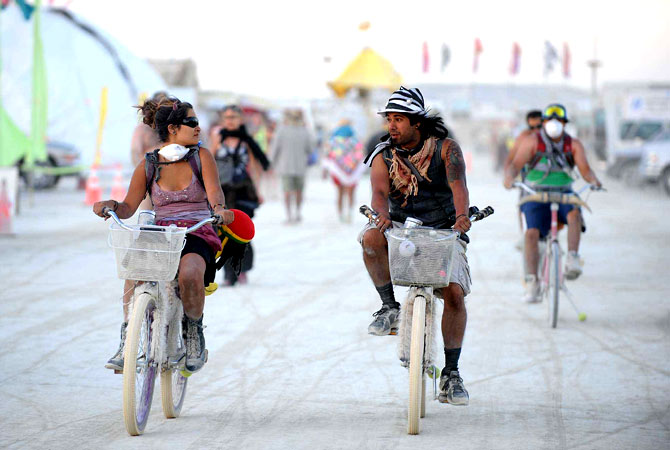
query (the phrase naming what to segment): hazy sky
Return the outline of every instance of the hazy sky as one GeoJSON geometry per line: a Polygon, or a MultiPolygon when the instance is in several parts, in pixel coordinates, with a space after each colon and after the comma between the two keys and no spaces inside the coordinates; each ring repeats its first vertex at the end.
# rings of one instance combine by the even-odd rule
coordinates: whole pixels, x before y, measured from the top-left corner
{"type": "Polygon", "coordinates": [[[155,58],[191,58],[196,60],[201,87],[278,98],[330,96],[325,81],[335,79],[350,60],[365,46],[371,47],[390,60],[407,84],[419,82],[555,82],[584,87],[590,86],[590,72],[585,63],[594,56],[594,50],[603,64],[598,81],[670,81],[670,0],[641,0],[618,2],[595,0],[527,1],[364,1],[231,1],[121,0],[73,0],[70,9],[107,31],[140,56],[155,58]],[[560,62],[550,77],[543,77],[544,40],[549,40],[561,54],[564,41],[571,47],[572,78],[565,80],[560,73],[560,62]],[[522,47],[521,72],[515,78],[508,74],[514,41],[522,47]],[[480,38],[483,46],[478,73],[472,74],[474,38],[480,38]],[[451,49],[451,61],[444,73],[440,72],[440,46],[445,42],[451,49]],[[431,69],[428,74],[422,73],[422,44],[425,40],[429,44],[431,69]],[[368,31],[360,32],[357,25],[368,20],[371,25],[368,31]]]}

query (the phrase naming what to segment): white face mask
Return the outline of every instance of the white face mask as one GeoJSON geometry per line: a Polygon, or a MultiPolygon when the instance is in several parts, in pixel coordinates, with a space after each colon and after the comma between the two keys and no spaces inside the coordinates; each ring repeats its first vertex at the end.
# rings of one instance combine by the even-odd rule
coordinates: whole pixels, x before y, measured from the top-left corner
{"type": "Polygon", "coordinates": [[[563,123],[556,119],[551,119],[544,124],[544,128],[546,133],[550,138],[555,139],[561,136],[563,132],[563,123]]]}
{"type": "Polygon", "coordinates": [[[188,153],[189,149],[183,146],[176,144],[170,144],[160,149],[158,153],[162,156],[169,161],[176,161],[184,157],[188,153]]]}

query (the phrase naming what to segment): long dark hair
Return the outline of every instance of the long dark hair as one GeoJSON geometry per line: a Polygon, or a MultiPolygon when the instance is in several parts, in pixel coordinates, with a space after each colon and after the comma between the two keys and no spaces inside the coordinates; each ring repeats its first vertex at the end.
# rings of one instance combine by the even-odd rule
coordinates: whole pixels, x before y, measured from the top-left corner
{"type": "Polygon", "coordinates": [[[178,99],[174,97],[168,97],[157,101],[152,99],[145,101],[143,105],[134,106],[142,113],[144,123],[155,129],[161,142],[167,142],[169,134],[168,126],[169,124],[180,126],[182,122],[187,116],[189,110],[194,108],[189,102],[182,102],[178,99]]]}
{"type": "Polygon", "coordinates": [[[434,136],[439,139],[443,139],[448,137],[449,133],[443,120],[439,115],[435,114],[428,116],[408,115],[411,125],[418,123],[423,140],[429,136],[434,136]]]}

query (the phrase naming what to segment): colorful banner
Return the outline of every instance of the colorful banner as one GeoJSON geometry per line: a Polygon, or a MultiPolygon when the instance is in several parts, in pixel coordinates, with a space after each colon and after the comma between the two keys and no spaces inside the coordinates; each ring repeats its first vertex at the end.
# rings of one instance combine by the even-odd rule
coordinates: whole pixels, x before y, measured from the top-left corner
{"type": "Polygon", "coordinates": [[[429,53],[428,46],[427,42],[423,41],[422,54],[422,58],[423,62],[422,66],[423,70],[423,73],[428,73],[429,69],[429,53]]]}
{"type": "Polygon", "coordinates": [[[570,78],[571,74],[570,70],[571,60],[571,55],[569,47],[567,43],[563,43],[562,71],[564,78],[570,78]]]}
{"type": "Polygon", "coordinates": [[[473,73],[476,73],[478,70],[479,61],[479,57],[483,50],[483,47],[479,38],[476,38],[474,44],[474,52],[473,69],[473,73]]]}
{"type": "Polygon", "coordinates": [[[520,69],[520,65],[521,49],[520,45],[514,41],[512,51],[512,57],[509,69],[510,75],[514,76],[518,74],[520,69]]]}
{"type": "Polygon", "coordinates": [[[31,143],[31,149],[26,155],[24,161],[24,166],[28,169],[32,169],[34,165],[34,161],[46,161],[46,145],[47,115],[48,108],[47,81],[46,67],[41,34],[41,0],[36,0],[35,5],[35,10],[33,16],[33,57],[32,90],[31,133],[30,137],[31,143]]]}

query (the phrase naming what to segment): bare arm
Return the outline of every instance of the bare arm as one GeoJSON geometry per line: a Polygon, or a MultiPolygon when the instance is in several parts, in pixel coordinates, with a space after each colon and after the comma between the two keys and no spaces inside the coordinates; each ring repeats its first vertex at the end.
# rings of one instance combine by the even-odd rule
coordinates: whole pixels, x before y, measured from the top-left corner
{"type": "Polygon", "coordinates": [[[537,137],[533,134],[525,136],[519,141],[518,149],[516,150],[514,158],[506,170],[504,184],[506,188],[510,189],[514,179],[519,173],[525,164],[529,162],[535,154],[537,146],[537,137]]]}
{"type": "Polygon", "coordinates": [[[120,219],[126,219],[133,216],[146,194],[146,183],[145,164],[143,160],[137,166],[133,173],[128,191],[126,197],[122,202],[118,202],[111,200],[96,202],[93,206],[94,213],[104,218],[102,212],[103,207],[107,207],[115,211],[117,215],[120,219]]]}
{"type": "Polygon", "coordinates": [[[376,211],[380,217],[380,221],[375,225],[382,231],[391,226],[390,213],[389,214],[388,198],[390,190],[390,182],[388,169],[383,159],[383,155],[377,155],[373,161],[371,171],[370,177],[372,189],[372,196],[371,203],[372,209],[376,211]]]}
{"type": "Polygon", "coordinates": [[[468,215],[469,207],[469,194],[466,181],[466,166],[461,149],[457,142],[451,139],[446,139],[443,144],[441,150],[447,176],[448,183],[453,195],[453,201],[456,212],[456,222],[453,229],[463,232],[469,231],[470,223],[468,215]]]}
{"type": "Polygon", "coordinates": [[[585,150],[581,142],[577,139],[573,139],[573,146],[572,150],[575,163],[580,173],[584,180],[599,187],[601,186],[601,183],[591,168],[588,162],[586,157],[585,150]]]}

